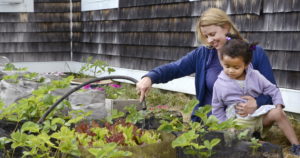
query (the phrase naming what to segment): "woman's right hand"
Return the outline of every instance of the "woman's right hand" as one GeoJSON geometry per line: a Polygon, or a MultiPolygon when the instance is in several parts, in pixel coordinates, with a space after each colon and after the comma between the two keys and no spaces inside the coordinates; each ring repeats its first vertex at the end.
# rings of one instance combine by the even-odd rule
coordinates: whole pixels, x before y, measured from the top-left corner
{"type": "Polygon", "coordinates": [[[258,106],[257,105],[255,98],[254,98],[250,96],[241,96],[243,97],[240,97],[244,99],[248,101],[244,103],[238,103],[238,105],[234,108],[236,109],[238,114],[243,117],[248,116],[248,114],[250,114],[254,113],[258,106]]]}
{"type": "Polygon", "coordinates": [[[143,77],[138,83],[137,81],[136,88],[136,89],[138,93],[140,96],[140,101],[141,103],[144,99],[146,94],[148,93],[152,86],[152,83],[151,78],[147,77],[143,77]]]}

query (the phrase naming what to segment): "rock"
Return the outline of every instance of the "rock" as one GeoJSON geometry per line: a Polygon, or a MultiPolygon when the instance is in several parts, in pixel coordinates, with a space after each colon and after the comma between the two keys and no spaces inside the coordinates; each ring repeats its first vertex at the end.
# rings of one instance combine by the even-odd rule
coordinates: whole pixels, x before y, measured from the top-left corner
{"type": "Polygon", "coordinates": [[[34,82],[20,80],[18,83],[10,83],[4,80],[1,80],[0,83],[0,97],[4,103],[6,107],[19,100],[20,99],[25,98],[31,95],[33,90],[37,89],[37,87],[41,84],[34,82]]]}
{"type": "Polygon", "coordinates": [[[136,105],[137,111],[142,110],[143,107],[140,104],[139,100],[137,99],[105,99],[106,108],[109,113],[111,113],[111,110],[114,109],[118,110],[119,111],[125,112],[127,111],[123,108],[127,107],[125,106],[136,105]]]}
{"type": "Polygon", "coordinates": [[[93,113],[86,119],[90,120],[101,119],[106,117],[107,115],[107,111],[105,105],[105,93],[104,91],[92,90],[88,90],[84,91],[77,91],[73,93],[69,96],[69,100],[71,104],[73,110],[81,110],[85,112],[87,112],[91,111],[93,113]]]}

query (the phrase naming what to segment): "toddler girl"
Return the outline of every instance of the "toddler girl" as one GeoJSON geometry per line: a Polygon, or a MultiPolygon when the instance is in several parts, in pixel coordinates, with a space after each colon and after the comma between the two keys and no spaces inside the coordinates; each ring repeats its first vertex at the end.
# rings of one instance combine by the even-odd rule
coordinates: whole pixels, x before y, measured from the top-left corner
{"type": "Polygon", "coordinates": [[[223,47],[220,49],[219,58],[223,68],[214,85],[212,101],[212,114],[216,116],[221,122],[233,117],[236,118],[237,125],[239,124],[261,133],[262,137],[264,137],[267,130],[271,127],[273,123],[277,123],[279,127],[283,132],[292,145],[291,152],[296,155],[300,155],[300,146],[296,135],[283,110],[284,106],[283,100],[279,88],[268,80],[256,70],[253,69],[251,64],[252,57],[252,53],[256,48],[254,43],[250,44],[233,35],[227,34],[227,40],[223,47]],[[255,98],[262,94],[267,95],[272,98],[273,105],[262,105],[253,113],[246,116],[240,116],[237,114],[235,106],[240,103],[246,102],[248,100],[243,99],[242,96],[251,96],[255,98]]]}

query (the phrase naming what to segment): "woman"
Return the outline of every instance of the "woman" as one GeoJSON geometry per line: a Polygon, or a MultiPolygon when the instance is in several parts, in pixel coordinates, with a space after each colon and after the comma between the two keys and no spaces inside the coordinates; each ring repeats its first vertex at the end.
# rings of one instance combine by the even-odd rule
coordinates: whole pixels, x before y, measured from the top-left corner
{"type": "MultiPolygon", "coordinates": [[[[191,117],[192,121],[201,121],[197,116],[193,115],[198,108],[207,104],[211,105],[212,98],[213,86],[218,76],[222,69],[219,59],[219,51],[223,46],[226,41],[226,34],[229,33],[234,34],[242,38],[238,30],[229,17],[224,11],[216,8],[210,8],[203,13],[199,19],[196,27],[197,37],[200,42],[204,45],[199,47],[177,61],[164,65],[155,68],[145,75],[136,85],[137,90],[140,94],[140,100],[143,100],[145,95],[154,83],[165,83],[171,80],[195,73],[196,96],[199,101],[199,104],[195,106],[191,117]]],[[[261,47],[257,46],[253,53],[252,66],[262,74],[275,85],[275,81],[270,63],[264,51],[261,47]]],[[[250,96],[244,96],[242,97],[248,101],[245,103],[240,103],[236,108],[239,115],[246,116],[254,112],[258,106],[266,104],[272,104],[272,101],[270,97],[261,95],[260,97],[254,98],[250,96]]]]}

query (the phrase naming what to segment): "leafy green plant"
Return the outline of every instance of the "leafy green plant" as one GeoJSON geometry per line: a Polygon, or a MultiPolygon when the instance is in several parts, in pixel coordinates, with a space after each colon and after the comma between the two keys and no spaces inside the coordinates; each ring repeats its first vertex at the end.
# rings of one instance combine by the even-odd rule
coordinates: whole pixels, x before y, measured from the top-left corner
{"type": "Polygon", "coordinates": [[[161,124],[157,130],[159,131],[172,132],[177,132],[186,131],[189,127],[177,118],[174,119],[170,121],[163,120],[162,119],[161,124]]]}
{"type": "Polygon", "coordinates": [[[19,74],[12,74],[14,75],[9,75],[3,76],[3,80],[7,81],[11,83],[18,83],[19,74]]]}
{"type": "Polygon", "coordinates": [[[124,93],[126,92],[125,89],[123,89],[121,85],[117,84],[107,84],[109,85],[105,85],[101,87],[105,90],[106,96],[106,98],[111,99],[116,99],[124,93]]]}
{"type": "MultiPolygon", "coordinates": [[[[27,98],[23,98],[21,99],[17,102],[5,107],[5,109],[3,105],[0,110],[2,111],[0,114],[0,119],[3,119],[18,122],[25,120],[30,120],[34,121],[42,116],[46,111],[58,98],[60,97],[51,95],[49,92],[55,90],[59,88],[65,88],[69,86],[71,81],[73,77],[69,77],[62,80],[52,81],[51,84],[46,85],[39,87],[39,89],[33,91],[31,96],[27,98]]],[[[70,107],[70,103],[66,100],[65,100],[50,114],[49,118],[54,116],[56,114],[61,113],[62,109],[66,107],[70,107]]]]}
{"type": "Polygon", "coordinates": [[[211,157],[213,154],[213,147],[215,147],[220,141],[220,139],[216,138],[212,139],[211,141],[207,140],[204,140],[203,145],[199,145],[198,143],[194,143],[194,142],[199,136],[200,135],[196,133],[196,130],[192,129],[194,130],[189,130],[188,132],[184,133],[172,142],[172,146],[173,148],[180,147],[185,148],[185,153],[196,155],[194,154],[199,154],[204,157],[211,157]]]}
{"type": "MultiPolygon", "coordinates": [[[[200,107],[194,114],[199,117],[202,121],[201,123],[197,122],[182,123],[179,119],[175,119],[169,122],[170,121],[163,121],[158,129],[159,130],[170,132],[178,132],[182,134],[172,142],[172,147],[178,147],[183,148],[186,154],[199,154],[204,157],[209,157],[213,155],[213,149],[220,141],[219,137],[211,140],[211,141],[204,139],[205,135],[210,131],[220,131],[236,127],[238,127],[234,120],[230,119],[221,123],[219,121],[216,117],[212,115],[208,116],[211,110],[211,106],[207,105],[208,106],[200,107]],[[203,144],[199,144],[199,141],[196,139],[200,139],[203,144]]],[[[199,102],[195,100],[191,100],[184,108],[184,113],[190,113],[195,105],[199,102]]]]}
{"type": "Polygon", "coordinates": [[[60,152],[72,155],[79,156],[81,155],[78,146],[79,146],[79,142],[76,139],[75,129],[71,129],[64,126],[62,127],[61,127],[60,131],[54,133],[50,136],[56,139],[56,144],[58,144],[57,148],[60,152]]]}
{"type": "Polygon", "coordinates": [[[64,155],[80,156],[81,152],[78,150],[80,135],[76,133],[74,129],[72,130],[70,124],[77,123],[83,119],[87,115],[83,113],[83,115],[67,121],[61,118],[57,118],[49,119],[43,122],[43,124],[37,124],[33,122],[28,121],[23,124],[21,128],[11,133],[10,138],[4,137],[0,139],[1,149],[5,151],[5,145],[11,142],[11,149],[15,149],[11,152],[6,151],[6,157],[14,157],[14,151],[18,148],[23,148],[23,157],[65,157],[64,155]]]}
{"type": "Polygon", "coordinates": [[[50,148],[55,146],[50,140],[50,136],[44,132],[40,133],[39,132],[41,128],[39,125],[32,122],[27,122],[22,125],[22,126],[20,130],[16,131],[11,134],[11,138],[9,138],[10,142],[12,142],[11,146],[14,150],[15,149],[19,147],[24,149],[23,153],[23,157],[29,156],[38,157],[50,157],[48,150],[52,149],[50,148]],[[35,135],[33,134],[27,134],[26,132],[32,133],[36,133],[35,135]]]}
{"type": "Polygon", "coordinates": [[[189,131],[185,133],[184,133],[178,137],[177,138],[177,139],[172,142],[172,146],[173,148],[177,147],[181,147],[192,146],[198,149],[202,149],[198,144],[194,143],[193,144],[193,140],[197,139],[199,136],[199,135],[195,133],[197,132],[195,130],[191,130],[189,131]]]}
{"type": "Polygon", "coordinates": [[[132,106],[128,106],[124,108],[130,113],[126,116],[126,122],[127,122],[135,124],[140,121],[145,119],[145,116],[148,114],[144,112],[146,111],[139,111],[137,110],[135,105],[130,105],[132,106]]]}
{"type": "Polygon", "coordinates": [[[93,60],[93,56],[92,58],[91,56],[86,59],[86,63],[81,67],[78,73],[80,77],[86,77],[85,73],[87,72],[91,72],[93,75],[93,77],[97,77],[95,76],[98,75],[102,73],[107,72],[110,74],[110,73],[115,71],[116,70],[107,66],[109,65],[105,62],[100,60],[93,60]]]}
{"type": "Polygon", "coordinates": [[[23,78],[22,77],[25,79],[38,82],[40,83],[44,82],[45,78],[43,77],[39,77],[38,79],[38,73],[33,73],[17,74],[18,73],[11,75],[7,75],[3,76],[3,80],[5,80],[11,83],[17,83],[19,82],[19,78],[23,78]]]}
{"type": "Polygon", "coordinates": [[[249,129],[245,129],[247,130],[244,130],[237,135],[238,140],[249,140],[249,134],[250,130],[249,129]]]}
{"type": "Polygon", "coordinates": [[[106,121],[111,124],[113,124],[113,120],[119,118],[123,117],[124,115],[125,117],[125,113],[123,112],[121,112],[115,109],[113,109],[112,112],[112,114],[106,117],[106,121]]]}
{"type": "Polygon", "coordinates": [[[192,113],[192,112],[194,108],[199,102],[197,99],[190,99],[192,100],[188,101],[189,102],[185,105],[183,110],[182,111],[183,113],[188,114],[192,113]]]}
{"type": "Polygon", "coordinates": [[[28,69],[26,68],[17,68],[14,64],[10,63],[7,63],[4,67],[4,69],[2,70],[7,71],[25,71],[28,69]]]}
{"type": "Polygon", "coordinates": [[[43,77],[39,77],[38,73],[32,72],[34,73],[27,73],[23,75],[24,79],[31,80],[33,80],[37,82],[41,83],[45,81],[45,78],[43,77]]]}
{"type": "Polygon", "coordinates": [[[241,126],[237,125],[234,119],[229,119],[220,123],[219,124],[219,120],[213,115],[209,115],[208,117],[208,113],[210,113],[212,108],[213,107],[209,105],[205,105],[207,106],[201,107],[195,112],[195,115],[199,117],[204,125],[206,126],[208,130],[214,131],[223,130],[231,128],[241,129],[241,126]]]}
{"type": "Polygon", "coordinates": [[[252,154],[256,154],[255,153],[259,147],[263,146],[262,145],[259,141],[259,139],[253,138],[250,139],[251,143],[250,147],[252,148],[252,154]]]}
{"type": "Polygon", "coordinates": [[[131,152],[127,151],[125,151],[117,150],[117,146],[118,147],[116,143],[107,143],[109,144],[104,144],[103,146],[96,148],[89,148],[88,151],[97,158],[107,158],[124,157],[131,156],[132,154],[131,152]]]}

